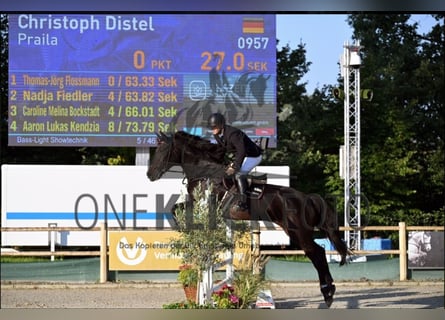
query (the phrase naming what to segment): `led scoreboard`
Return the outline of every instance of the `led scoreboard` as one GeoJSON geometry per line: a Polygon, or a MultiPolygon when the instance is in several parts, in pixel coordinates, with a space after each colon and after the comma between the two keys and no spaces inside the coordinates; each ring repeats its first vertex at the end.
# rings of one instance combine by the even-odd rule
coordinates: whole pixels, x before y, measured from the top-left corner
{"type": "Polygon", "coordinates": [[[10,146],[127,146],[144,147],[156,145],[156,133],[183,130],[202,136],[210,136],[205,123],[211,112],[222,112],[231,124],[242,129],[254,140],[264,137],[270,138],[270,147],[276,146],[276,46],[275,15],[250,14],[56,14],[9,14],[9,93],[8,142],[10,146]]]}

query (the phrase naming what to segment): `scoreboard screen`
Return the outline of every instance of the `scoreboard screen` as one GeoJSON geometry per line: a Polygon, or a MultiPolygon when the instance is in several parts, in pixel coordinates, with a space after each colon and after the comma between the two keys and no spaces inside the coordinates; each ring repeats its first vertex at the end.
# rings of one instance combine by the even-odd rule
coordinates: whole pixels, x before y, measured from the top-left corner
{"type": "Polygon", "coordinates": [[[10,146],[124,146],[147,147],[157,145],[156,133],[182,130],[201,136],[211,136],[205,122],[212,112],[222,112],[229,123],[244,130],[254,141],[268,136],[271,148],[276,146],[276,44],[275,15],[258,14],[53,14],[8,14],[9,30],[9,79],[8,142],[10,146]]]}

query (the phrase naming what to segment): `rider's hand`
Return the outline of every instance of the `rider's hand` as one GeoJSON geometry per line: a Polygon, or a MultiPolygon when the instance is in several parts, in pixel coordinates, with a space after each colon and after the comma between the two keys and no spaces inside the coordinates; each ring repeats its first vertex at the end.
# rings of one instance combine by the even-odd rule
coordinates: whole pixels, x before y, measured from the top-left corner
{"type": "Polygon", "coordinates": [[[233,175],[233,173],[234,175],[236,171],[235,168],[231,167],[228,167],[226,170],[226,174],[229,176],[233,175]]]}

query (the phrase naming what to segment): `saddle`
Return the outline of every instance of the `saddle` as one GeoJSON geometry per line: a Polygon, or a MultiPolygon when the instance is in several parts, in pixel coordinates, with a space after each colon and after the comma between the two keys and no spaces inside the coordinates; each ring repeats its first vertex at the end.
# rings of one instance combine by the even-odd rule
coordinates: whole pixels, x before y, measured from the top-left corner
{"type": "Polygon", "coordinates": [[[247,196],[254,199],[260,199],[263,195],[266,183],[267,183],[267,173],[260,173],[255,172],[247,175],[248,187],[246,191],[247,196]]]}
{"type": "MultiPolygon", "coordinates": [[[[223,198],[223,207],[230,207],[229,211],[232,218],[237,219],[248,219],[248,211],[239,210],[236,205],[238,200],[236,196],[238,193],[238,189],[237,184],[234,177],[229,177],[231,178],[226,178],[223,182],[226,192],[223,198]]],[[[255,172],[247,175],[247,189],[245,193],[248,199],[258,200],[263,197],[265,188],[267,181],[267,173],[259,173],[255,172]]]]}
{"type": "MultiPolygon", "coordinates": [[[[265,186],[267,182],[267,173],[251,173],[247,175],[247,187],[246,194],[249,198],[256,199],[260,199],[264,192],[265,186]]],[[[227,178],[222,182],[227,191],[234,190],[238,191],[237,185],[234,177],[229,177],[231,178],[227,178]]]]}

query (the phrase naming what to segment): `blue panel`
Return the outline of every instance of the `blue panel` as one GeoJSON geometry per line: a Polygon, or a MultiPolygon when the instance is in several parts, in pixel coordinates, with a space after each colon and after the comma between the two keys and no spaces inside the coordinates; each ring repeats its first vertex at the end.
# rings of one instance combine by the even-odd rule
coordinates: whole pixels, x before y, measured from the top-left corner
{"type": "Polygon", "coordinates": [[[151,212],[142,213],[140,212],[135,216],[133,212],[122,213],[118,213],[110,212],[106,214],[101,212],[93,213],[95,212],[76,212],[78,213],[70,212],[7,212],[6,216],[8,220],[45,220],[49,219],[58,220],[96,220],[94,219],[104,220],[106,216],[108,220],[113,220],[117,218],[120,220],[125,219],[131,220],[135,219],[143,220],[168,219],[172,219],[173,215],[170,213],[149,213],[151,212]]]}
{"type": "Polygon", "coordinates": [[[389,250],[392,248],[391,244],[391,240],[389,239],[373,238],[375,239],[364,239],[362,242],[362,249],[365,250],[389,250]]]}
{"type": "Polygon", "coordinates": [[[314,239],[315,242],[326,250],[335,250],[335,249],[330,240],[326,238],[322,239],[314,239]]]}

